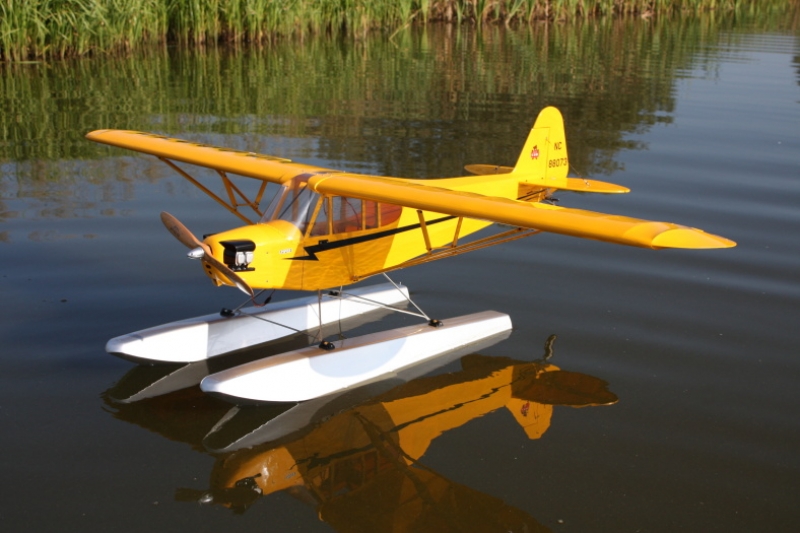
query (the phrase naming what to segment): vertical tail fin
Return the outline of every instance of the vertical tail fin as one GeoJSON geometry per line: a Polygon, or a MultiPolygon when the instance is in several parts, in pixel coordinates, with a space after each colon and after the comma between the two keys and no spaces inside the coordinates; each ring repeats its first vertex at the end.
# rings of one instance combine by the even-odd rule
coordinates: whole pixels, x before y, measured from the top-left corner
{"type": "Polygon", "coordinates": [[[551,419],[553,411],[553,406],[534,402],[528,400],[511,397],[505,406],[510,411],[514,418],[524,430],[529,439],[538,439],[545,433],[550,426],[551,419]]]}
{"type": "Polygon", "coordinates": [[[567,184],[566,178],[569,168],[569,164],[563,119],[559,110],[554,107],[546,107],[540,112],[528,137],[512,173],[520,175],[520,181],[526,183],[557,186],[567,184]]]}

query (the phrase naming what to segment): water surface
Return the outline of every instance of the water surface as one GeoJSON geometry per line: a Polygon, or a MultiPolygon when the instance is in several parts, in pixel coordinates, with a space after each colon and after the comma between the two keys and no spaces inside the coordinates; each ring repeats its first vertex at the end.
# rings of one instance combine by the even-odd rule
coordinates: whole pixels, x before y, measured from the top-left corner
{"type": "MultiPolygon", "coordinates": [[[[703,19],[485,30],[435,28],[349,42],[319,41],[279,44],[268,50],[159,51],[133,58],[13,65],[1,67],[0,238],[2,311],[0,372],[1,468],[5,480],[0,517],[11,529],[299,531],[470,530],[559,531],[795,531],[800,524],[798,443],[800,272],[800,44],[795,19],[760,26],[703,19]],[[608,198],[560,194],[561,205],[683,223],[729,237],[740,244],[732,250],[656,252],[546,235],[396,273],[430,315],[442,318],[487,309],[509,312],[516,327],[509,338],[405,384],[395,381],[353,397],[305,407],[313,416],[284,408],[237,410],[176,379],[173,392],[121,403],[176,368],[143,370],[103,353],[104,342],[112,336],[240,303],[235,291],[213,288],[158,221],[159,211],[169,210],[199,234],[233,227],[238,222],[161,163],[83,140],[86,131],[107,127],[145,130],[350,170],[416,177],[461,175],[464,163],[513,164],[538,110],[556,104],[564,114],[573,171],[628,186],[632,193],[608,198]],[[248,461],[275,460],[292,480],[258,497],[247,480],[235,491],[223,490],[225,476],[253,477],[248,461]],[[266,441],[247,435],[271,419],[266,441]],[[553,356],[545,363],[543,345],[554,333],[553,356]],[[403,421],[418,408],[421,424],[403,421]]],[[[364,328],[404,325],[411,319],[394,317],[364,328]]]]}

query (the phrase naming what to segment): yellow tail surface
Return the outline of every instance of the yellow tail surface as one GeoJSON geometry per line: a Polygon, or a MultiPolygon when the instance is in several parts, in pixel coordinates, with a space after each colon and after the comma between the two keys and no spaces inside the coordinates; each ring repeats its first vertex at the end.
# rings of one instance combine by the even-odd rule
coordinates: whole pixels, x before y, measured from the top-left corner
{"type": "Polygon", "coordinates": [[[528,137],[512,173],[520,175],[520,181],[533,184],[557,187],[565,187],[567,183],[567,176],[569,164],[563,118],[559,110],[554,107],[546,107],[540,112],[528,137]]]}

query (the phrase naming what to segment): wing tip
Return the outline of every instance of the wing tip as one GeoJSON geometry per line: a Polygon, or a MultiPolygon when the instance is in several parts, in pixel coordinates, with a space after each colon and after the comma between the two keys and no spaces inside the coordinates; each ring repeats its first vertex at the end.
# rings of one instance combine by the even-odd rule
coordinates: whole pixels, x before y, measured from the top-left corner
{"type": "Polygon", "coordinates": [[[85,134],[85,138],[91,140],[95,140],[100,137],[105,133],[111,130],[105,129],[101,129],[97,130],[91,131],[85,134]]]}
{"type": "Polygon", "coordinates": [[[727,238],[712,234],[696,228],[680,227],[665,231],[655,236],[652,241],[653,247],[660,248],[706,249],[718,249],[735,247],[737,243],[727,238]]]}

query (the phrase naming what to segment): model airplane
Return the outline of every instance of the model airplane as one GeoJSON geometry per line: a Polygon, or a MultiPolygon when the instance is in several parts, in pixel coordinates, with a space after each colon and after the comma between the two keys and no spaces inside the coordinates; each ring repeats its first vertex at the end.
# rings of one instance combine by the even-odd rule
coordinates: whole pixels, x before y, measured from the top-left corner
{"type": "MultiPolygon", "coordinates": [[[[198,239],[173,216],[162,212],[162,221],[172,234],[191,250],[188,257],[201,260],[205,272],[216,285],[236,286],[253,299],[255,289],[282,289],[316,291],[353,284],[368,277],[545,232],[561,234],[647,248],[723,248],[735,246],[734,241],[685,226],[555,206],[550,197],[556,190],[603,193],[626,193],[628,188],[595,180],[567,177],[569,164],[563,119],[558,109],[549,106],[541,111],[514,167],[471,165],[465,168],[473,175],[463,177],[421,180],[361,175],[297,163],[287,159],[209,146],[147,133],[103,129],[86,135],[90,140],[157,156],[247,224],[241,227],[198,239]],[[214,194],[177,163],[204,166],[219,173],[227,198],[214,194]],[[247,197],[228,174],[259,180],[261,184],[254,198],[247,197]],[[465,242],[465,238],[495,223],[512,227],[493,235],[465,242]],[[280,190],[263,211],[260,206],[268,183],[280,184],[280,190]],[[242,212],[249,209],[255,216],[252,220],[242,212]]],[[[139,359],[169,360],[170,357],[143,355],[144,342],[166,339],[163,329],[145,332],[108,346],[109,351],[139,359]]],[[[201,316],[191,327],[220,328],[219,320],[201,316]]],[[[327,320],[320,291],[315,319],[321,326],[327,320]]],[[[253,318],[254,311],[235,311],[230,318],[253,318]]],[[[311,325],[302,319],[289,329],[300,330],[311,325]]],[[[295,308],[305,310],[315,306],[307,301],[295,308]]],[[[360,303],[370,300],[368,293],[356,296],[360,303]]],[[[172,337],[164,346],[167,351],[174,349],[172,337]]],[[[198,347],[201,353],[206,345],[211,356],[210,341],[198,347]]],[[[236,335],[233,327],[226,326],[226,334],[236,335]]],[[[331,349],[335,344],[323,343],[320,348],[331,349]]]]}

